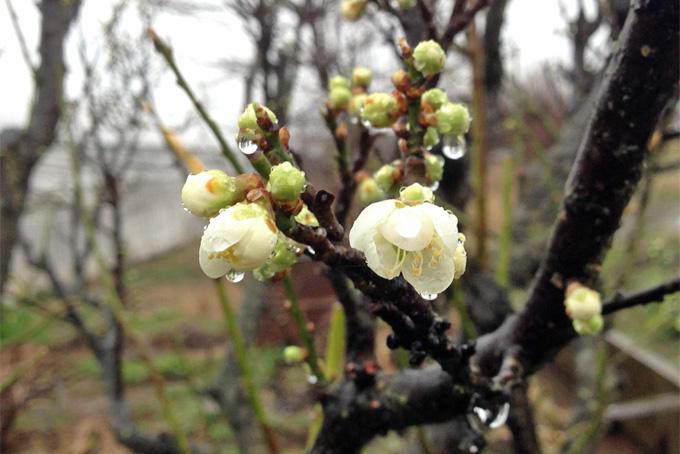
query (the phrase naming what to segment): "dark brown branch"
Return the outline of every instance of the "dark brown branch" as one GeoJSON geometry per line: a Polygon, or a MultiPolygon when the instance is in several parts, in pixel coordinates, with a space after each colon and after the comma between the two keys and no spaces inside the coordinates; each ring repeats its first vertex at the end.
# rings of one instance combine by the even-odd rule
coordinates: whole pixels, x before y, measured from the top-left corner
{"type": "Polygon", "coordinates": [[[455,35],[467,27],[474,19],[476,14],[488,4],[489,0],[478,0],[471,6],[467,8],[465,7],[467,2],[460,0],[458,0],[454,6],[447,27],[439,41],[444,50],[448,50],[452,43],[455,35]]]}
{"type": "Polygon", "coordinates": [[[669,281],[651,288],[633,294],[625,295],[618,293],[604,304],[602,310],[603,315],[611,314],[620,310],[636,306],[659,302],[662,302],[666,296],[675,293],[680,292],[680,276],[669,281]]]}
{"type": "Polygon", "coordinates": [[[522,364],[525,374],[535,370],[568,342],[575,334],[563,308],[564,288],[571,279],[592,285],[598,275],[603,257],[619,224],[623,210],[628,203],[641,176],[647,141],[652,133],[665,106],[674,94],[678,78],[678,3],[655,0],[636,5],[632,8],[620,37],[620,45],[610,61],[593,115],[568,182],[566,195],[544,259],[534,281],[525,309],[519,315],[508,319],[499,330],[479,340],[477,361],[486,376],[495,374],[508,347],[514,345],[520,348],[522,364]]]}

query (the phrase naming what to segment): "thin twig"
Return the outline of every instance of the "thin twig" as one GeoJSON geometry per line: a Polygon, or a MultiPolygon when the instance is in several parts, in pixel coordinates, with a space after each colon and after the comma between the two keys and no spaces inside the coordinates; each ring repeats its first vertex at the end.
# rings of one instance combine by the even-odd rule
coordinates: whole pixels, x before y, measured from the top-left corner
{"type": "Polygon", "coordinates": [[[30,71],[33,78],[36,79],[37,75],[37,69],[35,65],[32,61],[30,55],[23,32],[20,27],[18,17],[14,8],[10,0],[5,0],[10,16],[13,27],[18,40],[23,58],[30,71]]]}
{"type": "Polygon", "coordinates": [[[645,305],[650,303],[661,302],[666,296],[680,291],[680,276],[666,282],[639,292],[627,295],[617,294],[603,305],[602,312],[603,315],[611,314],[620,310],[640,305],[645,305]]]}

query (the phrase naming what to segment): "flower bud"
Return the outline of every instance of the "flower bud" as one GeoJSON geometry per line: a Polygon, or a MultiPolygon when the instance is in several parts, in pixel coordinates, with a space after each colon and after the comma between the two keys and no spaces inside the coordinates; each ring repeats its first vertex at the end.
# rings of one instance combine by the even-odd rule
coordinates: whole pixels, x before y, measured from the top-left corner
{"type": "Polygon", "coordinates": [[[285,269],[296,263],[298,258],[296,251],[302,251],[301,247],[291,240],[285,237],[280,237],[274,249],[273,255],[270,259],[271,264],[277,268],[277,272],[285,269]]]}
{"type": "Polygon", "coordinates": [[[372,74],[371,70],[365,67],[357,67],[353,69],[352,78],[352,85],[359,87],[366,88],[370,85],[372,78],[372,74]]]}
{"type": "Polygon", "coordinates": [[[456,104],[448,102],[438,108],[440,109],[436,112],[437,128],[440,134],[448,136],[459,136],[465,134],[469,129],[471,119],[467,108],[461,104],[456,104]]]}
{"type": "Polygon", "coordinates": [[[351,87],[347,78],[339,75],[335,76],[331,77],[328,83],[328,90],[331,91],[334,89],[339,88],[344,88],[348,89],[351,87]]]}
{"type": "Polygon", "coordinates": [[[387,192],[391,190],[394,185],[395,181],[394,175],[395,171],[395,167],[391,165],[387,164],[381,167],[373,176],[377,184],[383,191],[387,192]]]}
{"type": "Polygon", "coordinates": [[[367,0],[343,0],[341,4],[341,14],[343,18],[349,21],[356,21],[363,16],[367,2],[367,0]]]}
{"type": "MultiPolygon", "coordinates": [[[[239,136],[249,140],[255,140],[259,139],[264,131],[259,127],[256,110],[256,103],[250,103],[238,119],[239,132],[239,136]]],[[[276,115],[266,107],[262,105],[262,107],[273,124],[278,122],[276,115]]]]}
{"type": "Polygon", "coordinates": [[[181,196],[184,207],[195,215],[203,217],[211,217],[217,214],[221,209],[234,204],[242,200],[245,195],[243,191],[239,189],[234,178],[219,170],[209,170],[194,174],[189,174],[181,192],[181,196]]]}
{"type": "Polygon", "coordinates": [[[305,187],[305,173],[295,167],[289,162],[285,162],[272,167],[267,186],[267,190],[271,193],[273,199],[278,202],[291,202],[296,200],[305,187]]]}
{"type": "Polygon", "coordinates": [[[426,176],[430,182],[434,182],[441,181],[443,177],[445,159],[441,156],[432,154],[426,154],[425,159],[426,176]]]}
{"type": "Polygon", "coordinates": [[[305,350],[297,346],[287,346],[283,352],[283,357],[286,364],[291,365],[298,364],[304,361],[306,355],[305,350]]]}
{"type": "Polygon", "coordinates": [[[401,189],[400,192],[400,200],[405,203],[410,204],[416,202],[416,203],[423,202],[433,202],[434,198],[433,192],[429,187],[425,187],[418,183],[414,183],[409,186],[401,189]]]}
{"type": "Polygon", "coordinates": [[[333,109],[345,109],[347,108],[352,97],[351,91],[347,88],[343,87],[335,87],[330,91],[328,101],[329,106],[333,109]]]}
{"type": "Polygon", "coordinates": [[[467,254],[464,245],[466,238],[464,234],[460,233],[458,235],[458,243],[455,250],[453,258],[455,271],[454,275],[454,279],[459,279],[464,273],[466,269],[467,259],[467,254]]]}
{"type": "Polygon", "coordinates": [[[319,225],[318,219],[316,217],[309,209],[305,203],[300,211],[295,217],[295,221],[303,225],[311,227],[318,227],[319,225]]]}
{"type": "Polygon", "coordinates": [[[414,65],[417,70],[422,74],[427,77],[431,76],[440,72],[443,70],[446,60],[444,51],[438,43],[432,40],[428,40],[419,43],[413,51],[414,65]]]}
{"type": "Polygon", "coordinates": [[[573,320],[573,326],[574,330],[580,335],[593,335],[597,334],[602,331],[604,325],[604,321],[602,315],[596,315],[590,319],[584,320],[573,320]]]}
{"type": "Polygon", "coordinates": [[[371,178],[365,178],[360,182],[359,187],[359,192],[360,200],[364,203],[372,203],[384,199],[385,195],[381,188],[377,184],[375,179],[371,178]]]}
{"type": "Polygon", "coordinates": [[[417,4],[416,0],[398,0],[398,7],[402,10],[408,9],[413,7],[417,4]]]}
{"type": "Polygon", "coordinates": [[[438,88],[433,88],[423,93],[421,100],[421,105],[429,105],[432,109],[432,111],[436,111],[443,105],[448,102],[448,98],[446,93],[442,90],[438,88]]]}
{"type": "Polygon", "coordinates": [[[391,75],[391,81],[395,88],[400,91],[405,93],[408,89],[410,85],[411,79],[408,73],[404,69],[400,69],[395,71],[391,75]]]}
{"type": "Polygon", "coordinates": [[[352,116],[356,117],[360,116],[362,110],[365,102],[368,96],[362,93],[363,94],[357,94],[352,97],[349,104],[349,112],[352,116]]]}
{"type": "Polygon", "coordinates": [[[386,93],[373,93],[368,96],[364,103],[364,108],[362,114],[362,118],[370,123],[376,128],[389,127],[399,117],[399,104],[397,100],[393,95],[386,93]]]}
{"type": "Polygon", "coordinates": [[[568,285],[566,292],[565,307],[567,313],[572,320],[577,320],[584,321],[589,320],[596,316],[601,314],[602,306],[600,296],[598,292],[576,282],[574,282],[568,285]]]}
{"type": "Polygon", "coordinates": [[[428,127],[424,135],[423,139],[425,147],[429,149],[435,146],[439,143],[440,138],[436,128],[432,127],[428,127]]]}

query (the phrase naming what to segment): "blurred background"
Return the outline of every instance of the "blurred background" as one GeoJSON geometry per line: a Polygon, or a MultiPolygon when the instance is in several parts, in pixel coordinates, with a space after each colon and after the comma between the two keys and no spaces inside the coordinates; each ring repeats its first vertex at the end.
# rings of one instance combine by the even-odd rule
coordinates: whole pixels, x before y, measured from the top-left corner
{"type": "MultiPolygon", "coordinates": [[[[263,443],[242,392],[211,281],[198,268],[197,253],[203,222],[182,210],[179,193],[187,173],[170,143],[181,143],[210,168],[231,169],[210,132],[146,35],[149,25],[171,45],[177,65],[235,150],[236,118],[250,100],[265,103],[291,131],[291,143],[314,186],[334,192],[339,186],[331,138],[321,117],[329,77],[364,65],[373,71],[372,91],[390,91],[389,74],[400,66],[394,44],[402,33],[394,17],[371,8],[358,23],[342,22],[336,0],[218,0],[43,1],[5,0],[0,8],[0,140],[2,151],[2,297],[0,325],[0,450],[4,452],[129,452],[115,438],[120,431],[169,432],[156,391],[160,379],[190,440],[208,452],[264,452],[263,443]],[[112,295],[126,311],[126,339],[106,301],[112,295]],[[152,349],[151,362],[140,346],[152,349]]],[[[478,260],[508,292],[515,308],[521,305],[561,199],[564,183],[590,114],[599,79],[627,12],[627,0],[544,2],[498,0],[480,13],[474,29],[457,37],[440,84],[453,100],[471,104],[485,98],[483,139],[486,162],[484,191],[468,181],[473,152],[449,161],[438,197],[465,210],[463,223],[479,218],[478,204],[463,201],[484,197],[486,228],[469,233],[473,252],[484,241],[488,252],[478,260]]],[[[635,308],[618,315],[602,337],[577,341],[531,381],[529,392],[545,452],[676,453],[680,420],[680,307],[677,295],[668,303],[635,308]]],[[[680,265],[680,127],[676,105],[670,107],[651,143],[647,168],[606,261],[601,284],[603,295],[634,291],[677,275],[680,265]]],[[[317,415],[302,366],[283,363],[283,347],[300,343],[277,284],[262,284],[249,277],[228,287],[248,344],[255,376],[273,426],[286,452],[302,451],[317,415]]],[[[321,350],[336,297],[312,261],[297,264],[292,275],[321,350]]],[[[435,444],[439,431],[434,427],[377,438],[365,452],[428,452],[423,433],[435,444]]],[[[384,345],[389,329],[379,324],[375,349],[382,369],[398,368],[401,360],[384,345]]],[[[395,151],[393,139],[385,133],[367,167],[374,170],[395,151]]],[[[504,427],[492,433],[490,452],[507,452],[508,432],[504,427]]],[[[439,301],[439,310],[455,321],[453,333],[462,332],[460,314],[449,301],[439,301]]]]}

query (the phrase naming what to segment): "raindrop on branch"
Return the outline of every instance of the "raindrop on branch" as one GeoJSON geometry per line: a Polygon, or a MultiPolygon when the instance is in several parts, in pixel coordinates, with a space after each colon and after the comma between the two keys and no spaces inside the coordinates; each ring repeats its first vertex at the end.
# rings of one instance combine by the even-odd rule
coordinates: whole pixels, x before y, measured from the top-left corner
{"type": "Polygon", "coordinates": [[[442,152],[445,157],[452,160],[456,160],[462,158],[465,154],[467,150],[466,142],[464,136],[447,136],[443,138],[442,143],[442,152]]]}
{"type": "Polygon", "coordinates": [[[244,137],[237,138],[237,145],[241,152],[247,155],[250,155],[254,153],[259,149],[258,145],[254,142],[244,137]]]}
{"type": "Polygon", "coordinates": [[[237,271],[233,269],[231,269],[226,273],[225,277],[228,281],[232,283],[236,283],[240,282],[244,279],[245,273],[243,272],[237,271]]]}

